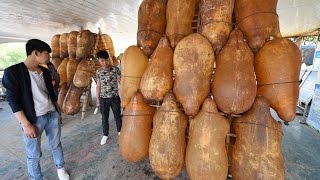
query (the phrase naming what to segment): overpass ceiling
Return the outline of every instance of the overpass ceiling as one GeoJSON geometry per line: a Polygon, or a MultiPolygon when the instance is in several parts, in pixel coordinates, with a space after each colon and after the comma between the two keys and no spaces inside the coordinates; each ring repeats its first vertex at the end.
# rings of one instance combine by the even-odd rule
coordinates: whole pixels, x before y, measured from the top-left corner
{"type": "MultiPolygon", "coordinates": [[[[113,40],[116,51],[122,51],[131,44],[136,44],[137,20],[138,9],[142,0],[58,0],[0,0],[0,43],[11,42],[24,42],[28,39],[33,38],[38,38],[46,41],[50,41],[53,35],[68,32],[75,30],[88,29],[97,34],[99,26],[103,33],[110,35],[113,40]]],[[[316,0],[278,0],[277,12],[279,16],[281,32],[283,36],[297,36],[308,33],[320,28],[320,3],[316,0]]]]}

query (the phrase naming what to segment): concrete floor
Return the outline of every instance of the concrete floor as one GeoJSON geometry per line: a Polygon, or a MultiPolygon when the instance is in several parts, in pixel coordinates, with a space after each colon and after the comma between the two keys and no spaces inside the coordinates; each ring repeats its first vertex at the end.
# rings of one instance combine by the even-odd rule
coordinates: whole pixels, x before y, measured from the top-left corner
{"type": "MultiPolygon", "coordinates": [[[[81,119],[81,112],[73,116],[63,116],[62,137],[62,143],[65,155],[66,168],[69,173],[70,171],[71,179],[84,179],[88,180],[92,179],[121,180],[125,179],[136,180],[159,179],[152,170],[148,158],[138,163],[130,163],[123,159],[119,152],[118,143],[118,136],[115,129],[115,124],[112,113],[110,116],[110,134],[106,145],[102,146],[99,144],[101,136],[101,114],[93,115],[94,107],[90,107],[86,112],[85,119],[81,119]]],[[[309,127],[298,123],[300,117],[298,116],[296,120],[288,126],[283,126],[283,153],[285,158],[286,176],[288,180],[312,180],[320,179],[320,134],[316,131],[309,127]]],[[[26,160],[23,141],[21,135],[21,129],[17,121],[14,117],[6,101],[0,101],[0,179],[8,180],[15,179],[28,179],[26,168],[26,160]]],[[[43,153],[41,164],[42,169],[45,179],[52,180],[58,179],[55,168],[52,161],[51,153],[48,149],[47,141],[45,135],[43,135],[42,149],[43,153]]],[[[178,180],[185,179],[189,179],[185,169],[176,179],[178,180]]]]}

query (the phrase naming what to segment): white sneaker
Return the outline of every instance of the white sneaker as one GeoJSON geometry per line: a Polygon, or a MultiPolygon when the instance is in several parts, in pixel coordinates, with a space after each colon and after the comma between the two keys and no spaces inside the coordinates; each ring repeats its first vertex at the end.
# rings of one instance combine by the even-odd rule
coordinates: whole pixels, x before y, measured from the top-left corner
{"type": "Polygon", "coordinates": [[[69,180],[70,179],[69,175],[65,169],[66,168],[60,168],[62,169],[58,169],[57,171],[59,179],[60,180],[69,180]]]}
{"type": "Polygon", "coordinates": [[[103,138],[101,140],[100,144],[102,145],[106,144],[106,142],[108,138],[108,136],[103,136],[103,138]]]}
{"type": "Polygon", "coordinates": [[[120,136],[120,132],[118,132],[119,137],[120,136]]]}

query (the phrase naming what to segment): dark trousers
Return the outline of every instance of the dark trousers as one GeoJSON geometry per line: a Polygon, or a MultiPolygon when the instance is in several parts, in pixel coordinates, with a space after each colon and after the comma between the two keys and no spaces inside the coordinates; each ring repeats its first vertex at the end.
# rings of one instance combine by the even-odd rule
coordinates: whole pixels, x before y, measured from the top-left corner
{"type": "Polygon", "coordinates": [[[110,106],[113,112],[116,123],[117,131],[120,132],[121,130],[122,122],[121,115],[121,111],[120,102],[121,104],[120,98],[118,95],[117,97],[107,98],[101,98],[100,96],[100,111],[102,115],[102,127],[104,136],[108,136],[109,132],[109,123],[108,121],[110,108],[110,106]]]}

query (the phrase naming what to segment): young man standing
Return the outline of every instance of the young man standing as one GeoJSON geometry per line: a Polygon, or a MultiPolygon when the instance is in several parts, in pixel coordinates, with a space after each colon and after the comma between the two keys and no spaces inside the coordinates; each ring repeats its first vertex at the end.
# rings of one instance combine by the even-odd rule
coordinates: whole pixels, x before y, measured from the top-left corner
{"type": "Polygon", "coordinates": [[[3,84],[7,91],[7,100],[15,116],[22,126],[23,138],[26,150],[28,171],[29,175],[32,180],[42,180],[43,176],[41,172],[40,164],[41,150],[41,135],[45,129],[50,148],[52,152],[54,162],[57,168],[58,176],[60,180],[68,180],[69,176],[64,167],[64,159],[63,152],[60,140],[61,134],[61,124],[59,120],[59,116],[60,108],[57,103],[57,97],[54,91],[50,71],[38,64],[47,64],[50,59],[51,47],[46,43],[37,39],[31,39],[26,44],[27,57],[25,61],[12,66],[6,69],[3,76],[3,84]]]}
{"type": "Polygon", "coordinates": [[[97,100],[96,102],[97,106],[100,106],[100,111],[102,115],[102,121],[103,137],[101,140],[100,144],[103,145],[105,144],[108,138],[109,132],[109,122],[108,122],[110,107],[112,109],[116,123],[118,134],[120,136],[121,126],[122,124],[120,103],[121,103],[118,91],[118,84],[120,80],[121,73],[118,67],[112,66],[109,56],[108,52],[104,51],[99,51],[97,54],[98,59],[101,66],[96,73],[97,80],[96,93],[97,100]]]}

